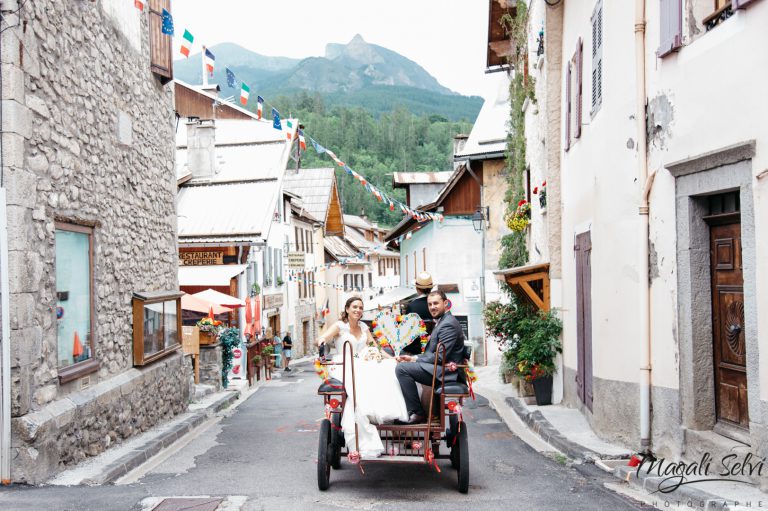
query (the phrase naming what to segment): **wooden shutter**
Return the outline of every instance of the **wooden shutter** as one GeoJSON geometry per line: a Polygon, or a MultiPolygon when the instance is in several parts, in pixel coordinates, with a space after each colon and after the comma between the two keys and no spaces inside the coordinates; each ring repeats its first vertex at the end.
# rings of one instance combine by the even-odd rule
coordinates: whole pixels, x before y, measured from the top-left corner
{"type": "Polygon", "coordinates": [[[593,377],[591,312],[591,235],[589,231],[576,236],[574,250],[576,262],[577,346],[577,369],[576,380],[579,397],[586,405],[591,412],[593,408],[593,377]]]}
{"type": "Polygon", "coordinates": [[[581,133],[583,102],[583,41],[580,37],[578,43],[575,57],[577,77],[576,85],[577,89],[575,98],[577,103],[574,114],[575,115],[574,138],[580,138],[581,133]]]}
{"type": "Polygon", "coordinates": [[[593,115],[598,111],[602,101],[602,71],[603,37],[603,5],[602,0],[597,3],[592,18],[592,86],[591,109],[591,115],[593,115]]]}
{"type": "Polygon", "coordinates": [[[571,114],[572,110],[571,91],[572,63],[569,61],[567,65],[566,74],[566,104],[565,127],[565,150],[568,151],[570,147],[571,137],[571,114]]]}
{"type": "Polygon", "coordinates": [[[150,43],[151,71],[157,75],[163,84],[173,80],[172,41],[172,36],[167,35],[162,33],[162,12],[164,8],[171,13],[171,5],[170,0],[149,0],[149,19],[150,43]]]}
{"type": "Polygon", "coordinates": [[[660,45],[656,56],[662,57],[678,49],[682,46],[682,0],[660,0],[660,45]]]}

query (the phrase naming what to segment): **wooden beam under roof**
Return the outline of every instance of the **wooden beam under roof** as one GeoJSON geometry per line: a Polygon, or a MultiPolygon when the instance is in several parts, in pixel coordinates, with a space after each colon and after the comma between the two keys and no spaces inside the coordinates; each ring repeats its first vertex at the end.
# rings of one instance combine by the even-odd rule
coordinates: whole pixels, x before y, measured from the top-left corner
{"type": "Polygon", "coordinates": [[[509,285],[515,295],[523,301],[535,307],[540,310],[549,311],[551,307],[549,269],[549,263],[544,263],[507,269],[494,272],[496,279],[509,285]]]}

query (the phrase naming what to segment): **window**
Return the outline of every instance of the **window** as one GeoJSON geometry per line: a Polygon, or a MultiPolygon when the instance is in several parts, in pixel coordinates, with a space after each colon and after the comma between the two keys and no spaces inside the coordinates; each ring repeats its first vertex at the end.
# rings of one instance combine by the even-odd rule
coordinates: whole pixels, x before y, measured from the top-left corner
{"type": "Polygon", "coordinates": [[[173,79],[172,36],[163,34],[162,29],[162,12],[164,8],[171,13],[170,0],[149,0],[149,7],[150,54],[151,60],[151,71],[157,75],[163,84],[167,83],[173,79]]]}
{"type": "Polygon", "coordinates": [[[311,274],[311,280],[312,282],[310,286],[310,297],[314,299],[315,297],[315,287],[314,282],[315,278],[315,274],[313,271],[311,274]]]}
{"type": "Polygon", "coordinates": [[[591,19],[592,27],[592,85],[591,108],[591,116],[593,117],[599,110],[602,103],[602,71],[603,37],[603,1],[599,0],[596,5],[591,19]]]}
{"type": "Polygon", "coordinates": [[[373,287],[372,276],[372,272],[369,272],[368,275],[368,287],[371,288],[373,287]]]}
{"type": "Polygon", "coordinates": [[[409,266],[409,256],[406,255],[405,258],[406,265],[405,272],[405,281],[404,283],[406,286],[410,284],[407,282],[408,278],[409,266]]]}
{"type": "Polygon", "coordinates": [[[134,365],[141,366],[155,361],[166,356],[180,348],[181,314],[181,292],[152,292],[150,293],[134,293],[133,300],[133,341],[134,365]]]}
{"type": "Polygon", "coordinates": [[[95,358],[95,340],[93,288],[93,228],[57,222],[55,234],[55,262],[57,305],[57,354],[60,382],[65,383],[97,370],[99,365],[95,358]]]}
{"type": "Polygon", "coordinates": [[[295,241],[295,251],[299,252],[299,245],[300,231],[299,227],[295,227],[294,231],[295,241]]]}
{"type": "Polygon", "coordinates": [[[574,140],[580,138],[581,134],[582,114],[582,53],[583,43],[581,38],[579,38],[576,51],[567,66],[566,79],[566,132],[565,151],[569,150],[574,140]]]}

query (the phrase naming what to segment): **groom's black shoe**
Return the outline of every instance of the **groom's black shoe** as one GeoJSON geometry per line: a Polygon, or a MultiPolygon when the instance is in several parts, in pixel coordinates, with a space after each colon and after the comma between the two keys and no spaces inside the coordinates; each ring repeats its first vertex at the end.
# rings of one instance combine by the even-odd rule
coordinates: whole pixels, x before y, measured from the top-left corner
{"type": "Polygon", "coordinates": [[[408,421],[402,421],[397,419],[393,422],[398,425],[411,425],[420,424],[426,421],[426,416],[415,414],[411,414],[408,421]]]}

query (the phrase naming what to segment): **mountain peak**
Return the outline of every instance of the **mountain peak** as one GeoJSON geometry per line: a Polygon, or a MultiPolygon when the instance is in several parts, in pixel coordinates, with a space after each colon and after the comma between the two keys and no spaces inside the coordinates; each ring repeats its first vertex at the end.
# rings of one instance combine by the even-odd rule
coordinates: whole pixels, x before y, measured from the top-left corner
{"type": "Polygon", "coordinates": [[[352,39],[349,44],[361,44],[359,43],[367,44],[364,39],[360,34],[356,34],[352,39]]]}

